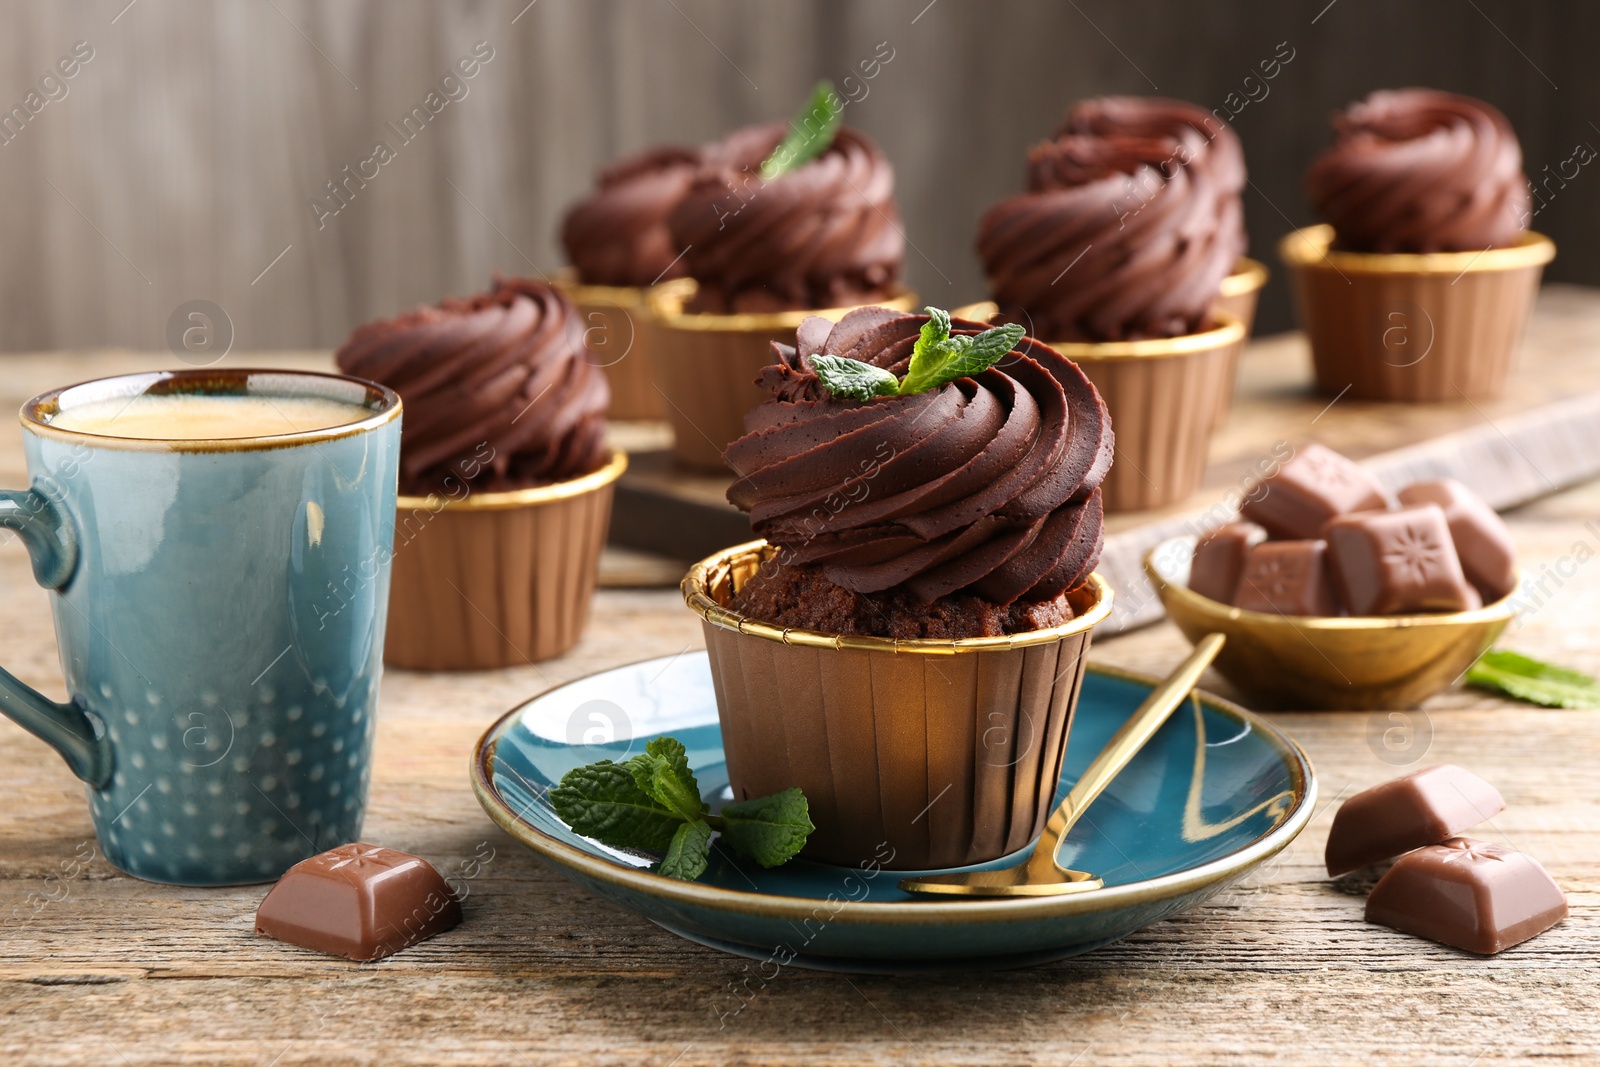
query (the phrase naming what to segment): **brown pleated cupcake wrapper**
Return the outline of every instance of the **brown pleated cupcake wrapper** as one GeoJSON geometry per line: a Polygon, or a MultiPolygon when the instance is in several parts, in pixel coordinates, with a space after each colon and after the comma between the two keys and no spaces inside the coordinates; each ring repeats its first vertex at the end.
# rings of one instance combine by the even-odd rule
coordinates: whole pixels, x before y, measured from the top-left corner
{"type": "Polygon", "coordinates": [[[1294,276],[1300,318],[1311,346],[1317,383],[1321,391],[1362,399],[1417,402],[1455,402],[1494,399],[1504,392],[1538,287],[1543,264],[1554,256],[1554,246],[1543,236],[1525,232],[1518,244],[1503,249],[1426,255],[1368,254],[1328,251],[1333,230],[1319,225],[1291,233],[1280,243],[1280,253],[1294,276]]]}
{"type": "Polygon", "coordinates": [[[758,542],[714,556],[692,570],[684,591],[698,590],[732,790],[738,800],[799,786],[806,795],[815,829],[803,855],[847,866],[877,857],[889,869],[911,870],[981,863],[1024,848],[1036,838],[1051,810],[1094,626],[1109,610],[1111,593],[1098,577],[1072,597],[1079,616],[1070,626],[1004,639],[969,642],[898,642],[809,633],[766,626],[707,606],[729,598],[737,580],[719,584],[706,578],[730,559],[758,560],[766,547],[758,542]],[[910,650],[915,646],[941,646],[938,651],[910,650]]]}
{"type": "Polygon", "coordinates": [[[626,456],[618,452],[602,470],[566,483],[515,492],[475,494],[453,503],[402,497],[396,527],[385,657],[390,666],[421,670],[491,669],[541,661],[561,655],[577,642],[587,621],[610,517],[615,480],[626,467],[626,456]]]}
{"type": "Polygon", "coordinates": [[[650,363],[649,332],[644,326],[646,288],[585,285],[578,282],[574,269],[566,268],[555,276],[554,282],[572,301],[578,310],[592,359],[602,370],[612,391],[608,417],[617,421],[665,419],[666,408],[654,386],[650,363]]]}
{"type": "MultiPolygon", "coordinates": [[[[1236,263],[1234,271],[1224,280],[1221,291],[1212,308],[1239,320],[1244,328],[1244,339],[1247,344],[1252,334],[1260,293],[1268,278],[1268,271],[1265,265],[1246,257],[1241,257],[1236,263]]],[[[1219,428],[1231,410],[1235,393],[1240,359],[1244,348],[1242,344],[1232,351],[1219,419],[1219,428]]]]}
{"type": "Polygon", "coordinates": [[[1110,413],[1116,448],[1115,459],[1102,488],[1106,511],[1123,512],[1162,507],[1186,499],[1198,489],[1206,466],[1211,436],[1223,417],[1244,336],[1242,324],[1225,313],[1215,313],[1221,325],[1201,333],[1172,339],[1102,343],[1060,343],[1052,345],[1079,365],[1099,391],[1110,413]]]}
{"type": "MultiPolygon", "coordinates": [[[[767,394],[755,384],[762,368],[772,361],[770,345],[774,341],[793,345],[798,324],[807,316],[818,315],[836,320],[852,309],[840,308],[757,314],[687,314],[681,310],[694,293],[693,284],[680,281],[657,287],[648,294],[647,305],[650,312],[645,329],[655,383],[674,431],[674,454],[683,464],[709,470],[725,471],[722,454],[727,445],[744,434],[744,415],[766,399],[767,394]]],[[[915,295],[907,293],[883,302],[884,306],[908,311],[915,303],[915,295]]]]}

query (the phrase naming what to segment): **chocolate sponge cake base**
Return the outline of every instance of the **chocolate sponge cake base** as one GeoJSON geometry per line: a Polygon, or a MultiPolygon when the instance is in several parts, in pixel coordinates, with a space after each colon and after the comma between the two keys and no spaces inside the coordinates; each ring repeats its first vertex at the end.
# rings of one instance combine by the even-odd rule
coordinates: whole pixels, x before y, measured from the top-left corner
{"type": "Polygon", "coordinates": [[[997,604],[975,595],[958,592],[925,603],[906,591],[892,589],[876,593],[858,593],[833,583],[814,567],[768,565],[740,589],[730,606],[738,613],[773,625],[831,633],[904,639],[950,639],[1000,636],[1051,628],[1068,622],[1075,616],[1065,594],[1043,601],[1018,600],[1008,605],[997,604]]]}

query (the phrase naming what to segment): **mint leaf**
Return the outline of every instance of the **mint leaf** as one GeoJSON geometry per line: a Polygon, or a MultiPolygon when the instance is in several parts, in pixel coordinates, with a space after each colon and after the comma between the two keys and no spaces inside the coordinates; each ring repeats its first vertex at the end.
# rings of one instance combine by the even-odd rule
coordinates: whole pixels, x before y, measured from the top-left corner
{"type": "Polygon", "coordinates": [[[774,795],[725,805],[721,812],[721,832],[725,841],[741,854],[767,868],[784,864],[800,851],[814,826],[809,818],[808,804],[800,789],[792,787],[774,795]]]}
{"type": "Polygon", "coordinates": [[[900,382],[892,373],[868,363],[834,355],[820,354],[810,357],[812,365],[822,383],[832,395],[848,399],[863,400],[897,395],[900,382]]]}
{"type": "Polygon", "coordinates": [[[1465,678],[1468,684],[1498,692],[1516,699],[1545,706],[1572,709],[1600,708],[1600,681],[1578,671],[1542,662],[1517,653],[1504,650],[1487,651],[1467,672],[1465,678]]]}
{"type": "Polygon", "coordinates": [[[682,820],[695,821],[702,815],[706,807],[700,796],[696,781],[688,766],[686,750],[675,738],[657,738],[647,744],[646,752],[632,758],[627,765],[636,786],[653,800],[676,813],[682,820]]]}
{"type": "Polygon", "coordinates": [[[761,165],[759,173],[763,180],[770,181],[797,169],[821,155],[832,143],[841,124],[844,104],[829,81],[825,80],[818,84],[806,106],[791,123],[790,132],[761,165]]]}
{"type": "Polygon", "coordinates": [[[707,866],[712,832],[711,827],[704,821],[699,819],[680,824],[656,870],[662,876],[688,881],[696,880],[707,866]]]}
{"type": "Polygon", "coordinates": [[[639,787],[628,766],[603,760],[568,772],[548,795],[555,812],[577,833],[615,847],[662,851],[669,846],[683,821],[676,812],[657,802],[639,787]]]}
{"type": "Polygon", "coordinates": [[[777,866],[796,855],[813,829],[805,797],[797,787],[778,794],[725,806],[721,815],[707,815],[684,746],[672,737],[650,740],[645,751],[622,765],[606,759],[568,772],[548,796],[556,812],[575,832],[613,847],[662,853],[656,873],[681,880],[695,880],[706,869],[713,831],[720,831],[735,850],[766,867],[777,866]]]}
{"type": "Polygon", "coordinates": [[[923,382],[930,382],[935,375],[935,369],[942,360],[945,347],[950,343],[950,318],[947,312],[930,306],[925,308],[930,320],[923,324],[909,363],[906,376],[899,386],[899,392],[906,395],[922,392],[928,387],[923,382]]]}
{"type": "Polygon", "coordinates": [[[989,329],[975,336],[961,335],[950,337],[950,319],[946,312],[928,306],[929,322],[924,324],[914,348],[905,379],[901,381],[898,392],[901,396],[922,393],[957,379],[976,375],[992,366],[1007,355],[1022,338],[1025,332],[1023,326],[1012,324],[989,329]]]}

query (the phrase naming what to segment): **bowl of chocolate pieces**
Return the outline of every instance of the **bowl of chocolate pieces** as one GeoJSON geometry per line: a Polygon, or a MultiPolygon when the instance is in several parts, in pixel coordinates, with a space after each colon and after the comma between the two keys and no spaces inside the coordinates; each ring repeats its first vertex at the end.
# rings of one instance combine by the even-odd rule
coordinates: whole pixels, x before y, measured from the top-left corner
{"type": "Polygon", "coordinates": [[[1309,443],[1280,464],[1241,507],[1239,519],[1198,538],[1181,536],[1161,543],[1146,556],[1145,568],[1174,624],[1192,641],[1216,631],[1228,639],[1214,666],[1231,682],[1259,701],[1286,707],[1352,710],[1413,707],[1454,682],[1498,636],[1513,615],[1517,575],[1512,538],[1497,513],[1466,487],[1449,479],[1414,483],[1392,496],[1359,465],[1325,447],[1309,443]]]}

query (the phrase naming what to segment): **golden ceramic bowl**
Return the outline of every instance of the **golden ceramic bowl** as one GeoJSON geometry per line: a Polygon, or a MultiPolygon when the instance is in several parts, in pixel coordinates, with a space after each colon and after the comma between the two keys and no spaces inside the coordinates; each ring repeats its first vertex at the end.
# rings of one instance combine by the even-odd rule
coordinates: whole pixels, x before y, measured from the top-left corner
{"type": "Polygon", "coordinates": [[[1173,622],[1192,643],[1209,633],[1222,633],[1228,641],[1213,665],[1225,678],[1263,704],[1329,710],[1356,710],[1414,707],[1451,684],[1494,642],[1514,614],[1511,595],[1476,611],[1371,617],[1318,617],[1288,616],[1245,610],[1213,601],[1187,588],[1195,538],[1179,536],[1161,543],[1145,557],[1144,567],[1173,622]]]}

